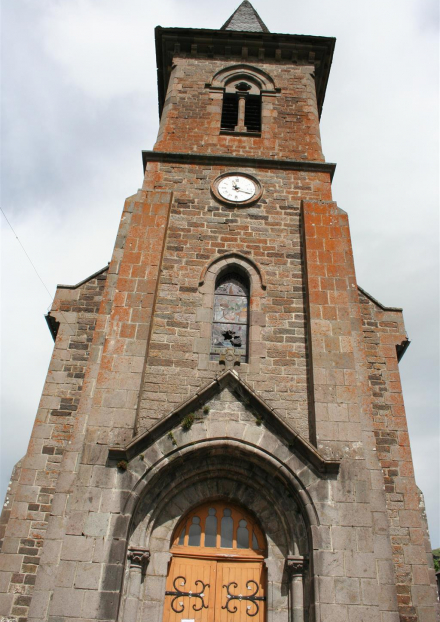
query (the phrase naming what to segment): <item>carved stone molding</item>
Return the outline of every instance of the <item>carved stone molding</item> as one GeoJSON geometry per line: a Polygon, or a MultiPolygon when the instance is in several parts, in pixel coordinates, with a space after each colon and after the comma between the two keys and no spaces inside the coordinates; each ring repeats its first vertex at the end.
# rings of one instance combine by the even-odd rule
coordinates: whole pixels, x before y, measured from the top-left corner
{"type": "Polygon", "coordinates": [[[146,567],[149,561],[150,555],[150,550],[142,548],[138,548],[129,548],[128,552],[127,557],[130,562],[130,567],[140,568],[142,572],[145,572],[146,567]]]}
{"type": "Polygon", "coordinates": [[[298,576],[302,576],[304,572],[306,561],[303,557],[299,556],[288,556],[286,559],[286,566],[289,573],[291,577],[298,576]]]}

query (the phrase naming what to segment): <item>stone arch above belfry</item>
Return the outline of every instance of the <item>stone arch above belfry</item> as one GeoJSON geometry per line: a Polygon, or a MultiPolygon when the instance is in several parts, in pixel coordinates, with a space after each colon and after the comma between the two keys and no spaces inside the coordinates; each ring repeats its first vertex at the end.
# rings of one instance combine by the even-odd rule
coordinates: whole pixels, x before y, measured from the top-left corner
{"type": "Polygon", "coordinates": [[[250,82],[259,94],[268,93],[275,93],[281,90],[276,88],[275,83],[272,77],[266,71],[252,65],[242,63],[229,66],[222,69],[214,75],[211,83],[207,85],[209,88],[226,90],[230,84],[234,84],[238,81],[243,80],[250,82]]]}

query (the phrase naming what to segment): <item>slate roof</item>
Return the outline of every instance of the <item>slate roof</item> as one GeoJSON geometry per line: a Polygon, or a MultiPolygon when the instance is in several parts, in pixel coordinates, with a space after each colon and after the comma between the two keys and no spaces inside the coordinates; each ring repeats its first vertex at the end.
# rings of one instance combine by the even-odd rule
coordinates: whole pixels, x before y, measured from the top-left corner
{"type": "Polygon", "coordinates": [[[232,15],[225,23],[220,30],[228,30],[252,32],[270,32],[255,10],[252,5],[248,0],[244,0],[232,15]]]}

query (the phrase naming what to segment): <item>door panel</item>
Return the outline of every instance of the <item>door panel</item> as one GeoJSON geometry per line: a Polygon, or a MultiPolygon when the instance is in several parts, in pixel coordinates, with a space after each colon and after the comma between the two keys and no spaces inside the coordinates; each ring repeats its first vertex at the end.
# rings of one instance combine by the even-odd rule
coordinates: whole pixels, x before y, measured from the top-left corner
{"type": "Polygon", "coordinates": [[[217,577],[215,611],[215,622],[265,622],[266,601],[258,599],[266,596],[265,591],[265,570],[262,562],[239,562],[217,561],[217,577]]]}
{"type": "Polygon", "coordinates": [[[170,569],[167,581],[163,622],[180,622],[184,620],[194,620],[194,622],[214,622],[216,575],[216,562],[210,560],[173,557],[171,561],[170,569]]]}
{"type": "Polygon", "coordinates": [[[164,610],[163,622],[181,622],[187,620],[198,622],[265,622],[266,616],[265,588],[266,578],[263,562],[212,560],[200,558],[189,558],[176,556],[172,558],[167,583],[164,610]]]}

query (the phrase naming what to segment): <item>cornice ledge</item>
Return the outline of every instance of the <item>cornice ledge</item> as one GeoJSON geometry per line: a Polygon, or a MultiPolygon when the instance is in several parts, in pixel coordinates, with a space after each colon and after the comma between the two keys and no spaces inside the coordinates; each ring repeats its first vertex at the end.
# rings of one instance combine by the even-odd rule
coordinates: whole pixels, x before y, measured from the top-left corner
{"type": "Polygon", "coordinates": [[[336,163],[319,162],[304,160],[297,160],[240,156],[217,154],[185,153],[153,151],[142,151],[144,173],[148,162],[167,162],[189,164],[194,165],[198,164],[217,165],[229,165],[233,167],[263,168],[287,170],[292,170],[312,172],[324,172],[330,174],[332,181],[336,167],[336,163]]]}

